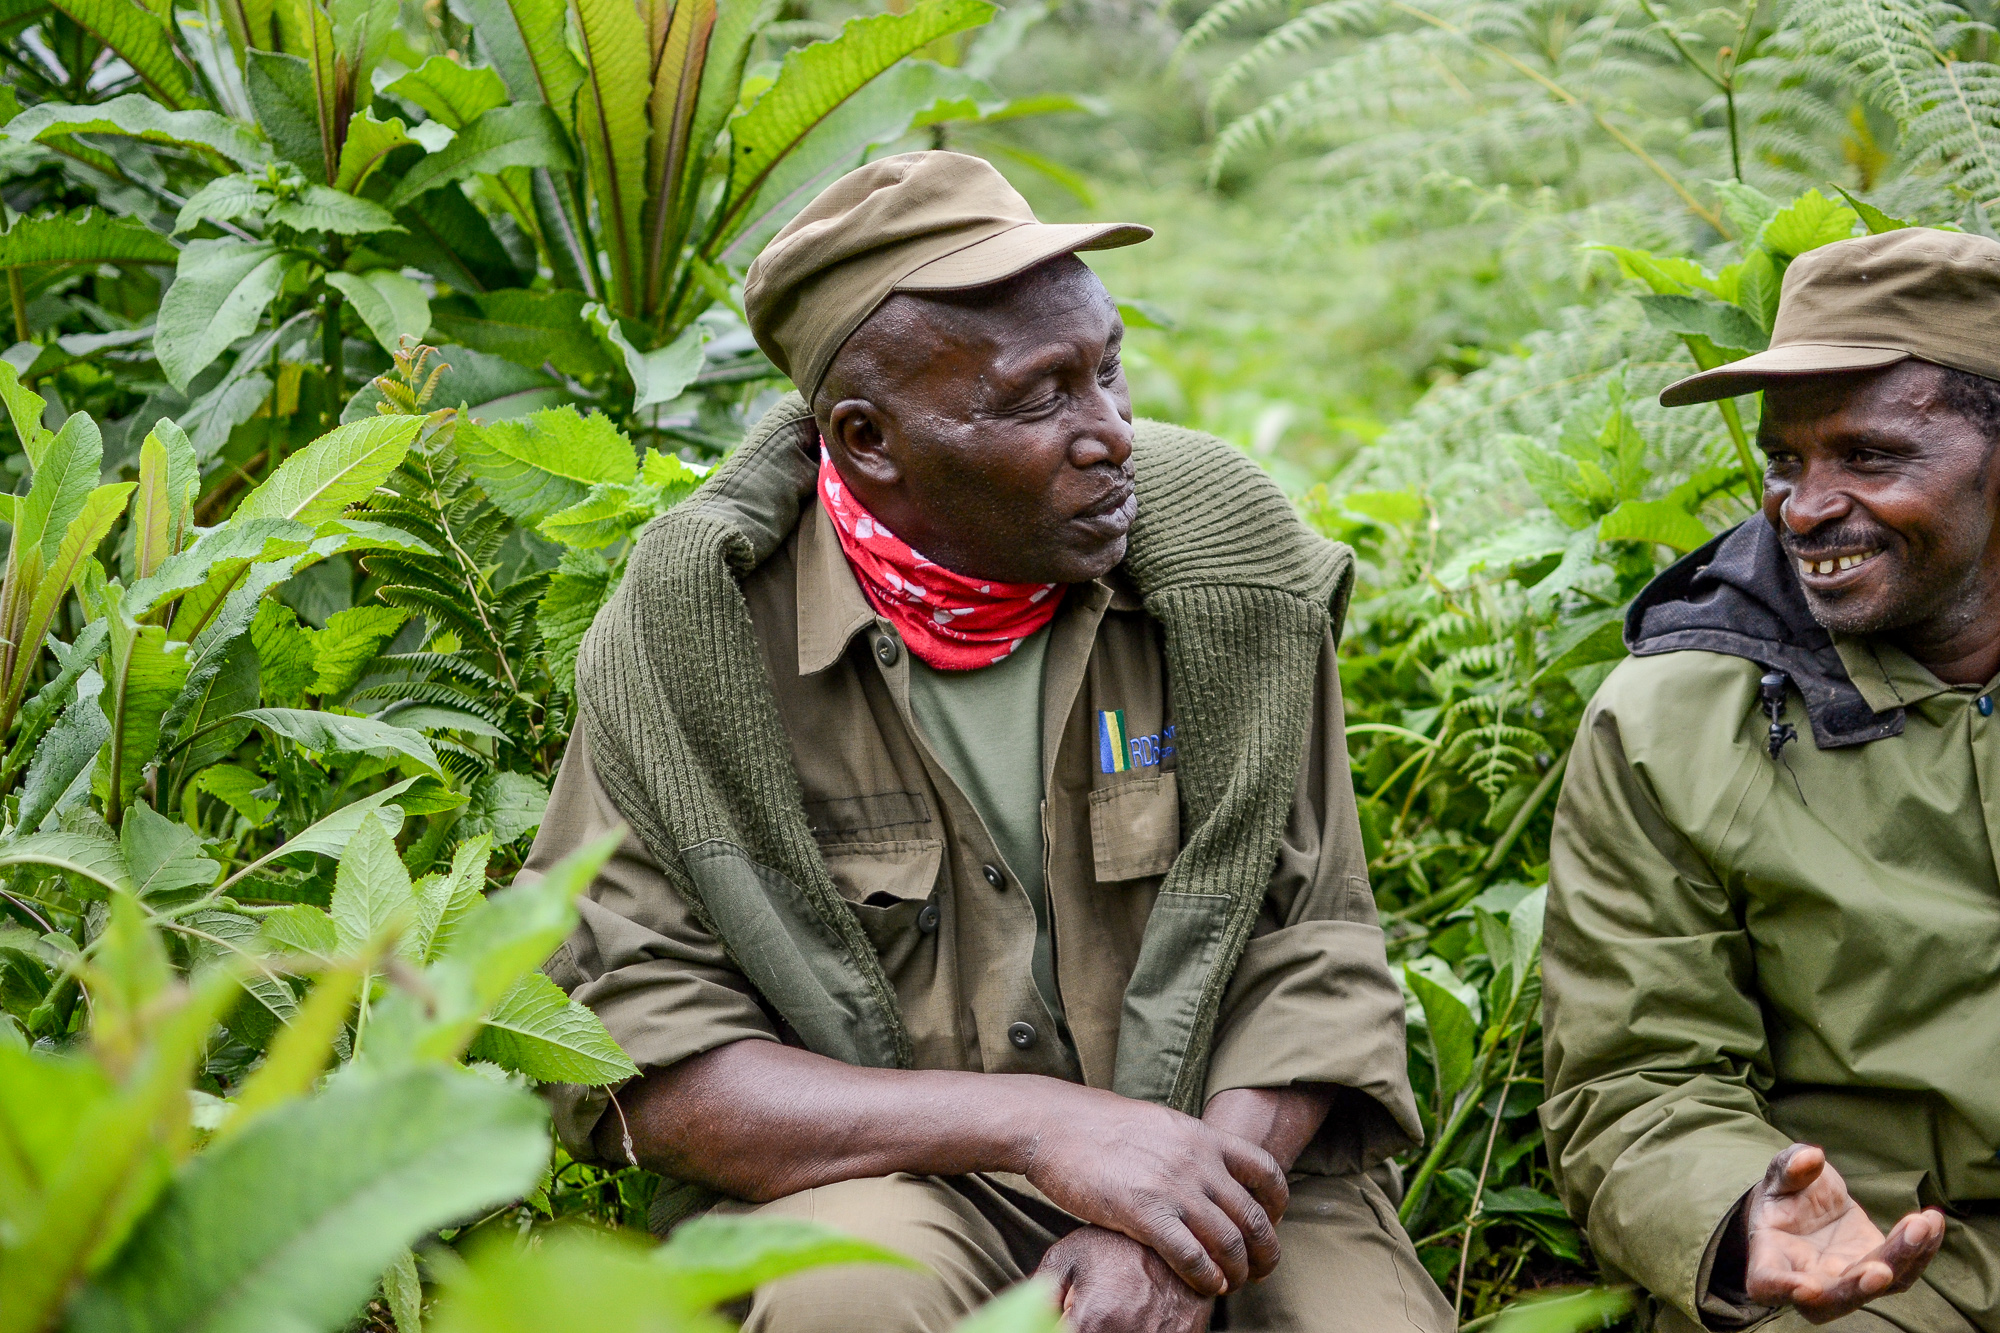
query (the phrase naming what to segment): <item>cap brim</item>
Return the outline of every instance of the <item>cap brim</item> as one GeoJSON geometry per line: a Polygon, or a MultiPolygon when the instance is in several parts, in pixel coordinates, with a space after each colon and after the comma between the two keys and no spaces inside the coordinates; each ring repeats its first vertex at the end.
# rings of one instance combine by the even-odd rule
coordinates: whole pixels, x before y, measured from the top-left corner
{"type": "Polygon", "coordinates": [[[1761,391],[1774,381],[1817,374],[1850,372],[1884,367],[1915,355],[1901,348],[1825,343],[1789,343],[1677,381],[1663,389],[1658,400],[1663,406],[1674,407],[1706,402],[1761,391]]]}
{"type": "Polygon", "coordinates": [[[1058,224],[1024,223],[926,263],[893,285],[895,291],[942,291],[975,288],[1006,280],[1057,256],[1082,251],[1115,248],[1138,243],[1153,236],[1152,228],[1130,223],[1092,224],[1058,224]]]}

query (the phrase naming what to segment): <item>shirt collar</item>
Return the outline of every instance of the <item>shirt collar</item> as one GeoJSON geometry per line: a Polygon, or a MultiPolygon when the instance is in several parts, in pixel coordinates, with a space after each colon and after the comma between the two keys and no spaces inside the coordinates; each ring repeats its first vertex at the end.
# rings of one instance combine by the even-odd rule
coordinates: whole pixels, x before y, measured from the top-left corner
{"type": "MultiPolygon", "coordinates": [[[[797,653],[801,675],[814,675],[840,660],[855,635],[878,623],[878,617],[862,591],[845,556],[825,506],[814,501],[800,526],[796,555],[797,653]]],[[[1138,610],[1143,605],[1121,564],[1108,575],[1076,590],[1089,590],[1089,601],[1101,597],[1112,610],[1138,610]]]]}
{"type": "Polygon", "coordinates": [[[1903,651],[1879,636],[1855,636],[1835,632],[1831,636],[1848,674],[1870,708],[1878,713],[1901,707],[1910,707],[1959,688],[1947,685],[1903,651]]]}

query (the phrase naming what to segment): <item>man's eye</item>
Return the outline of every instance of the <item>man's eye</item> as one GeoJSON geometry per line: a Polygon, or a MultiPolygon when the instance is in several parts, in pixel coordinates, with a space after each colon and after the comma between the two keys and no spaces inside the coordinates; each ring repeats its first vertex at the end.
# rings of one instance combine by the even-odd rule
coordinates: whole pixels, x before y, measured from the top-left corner
{"type": "Polygon", "coordinates": [[[1106,359],[1099,368],[1099,377],[1101,381],[1108,382],[1116,377],[1120,372],[1122,367],[1120,358],[1115,355],[1106,359]]]}

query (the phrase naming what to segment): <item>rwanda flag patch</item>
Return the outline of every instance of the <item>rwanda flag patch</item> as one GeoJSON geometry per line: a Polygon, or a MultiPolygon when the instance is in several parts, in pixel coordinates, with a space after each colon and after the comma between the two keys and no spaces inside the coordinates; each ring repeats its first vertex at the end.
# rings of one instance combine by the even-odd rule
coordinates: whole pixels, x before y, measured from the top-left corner
{"type": "Polygon", "coordinates": [[[1098,711],[1099,727],[1099,740],[1101,771],[1106,774],[1128,772],[1130,767],[1124,710],[1098,711]]]}

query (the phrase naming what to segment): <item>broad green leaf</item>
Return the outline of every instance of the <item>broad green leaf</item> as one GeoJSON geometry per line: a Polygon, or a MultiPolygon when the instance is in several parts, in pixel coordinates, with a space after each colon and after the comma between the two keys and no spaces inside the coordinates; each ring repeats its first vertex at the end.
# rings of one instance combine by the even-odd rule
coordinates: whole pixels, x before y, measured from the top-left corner
{"type": "Polygon", "coordinates": [[[393,840],[377,821],[364,821],[348,843],[339,863],[329,913],[335,927],[339,951],[350,956],[359,955],[368,945],[382,943],[391,932],[399,932],[415,910],[409,876],[398,855],[393,840]]]}
{"type": "Polygon", "coordinates": [[[166,447],[155,435],[149,435],[140,449],[139,474],[130,533],[132,545],[132,573],[135,578],[143,578],[153,573],[172,552],[172,529],[173,507],[168,494],[166,447]]]}
{"type": "Polygon", "coordinates": [[[1640,297],[1639,301],[1652,325],[1679,335],[1706,337],[1729,360],[1766,349],[1770,337],[1740,307],[1718,301],[1683,295],[1650,295],[1640,297]]]}
{"type": "Polygon", "coordinates": [[[339,932],[328,912],[306,904],[297,904],[272,913],[264,918],[262,938],[269,945],[325,959],[332,959],[339,951],[339,932]]]}
{"type": "MultiPolygon", "coordinates": [[[[245,86],[260,126],[267,132],[279,156],[297,166],[310,183],[327,184],[327,171],[312,72],[306,61],[296,54],[258,50],[247,55],[245,86]]],[[[275,0],[280,11],[288,8],[287,0],[275,0]]]]}
{"type": "Polygon", "coordinates": [[[487,1060],[542,1082],[560,1082],[599,1086],[638,1076],[639,1072],[592,1011],[570,998],[543,974],[530,971],[505,993],[485,1018],[484,1026],[468,1052],[470,1058],[487,1060]]]}
{"type": "Polygon", "coordinates": [[[1764,225],[1759,240],[1775,253],[1791,258],[1833,242],[1851,237],[1860,219],[1855,211],[1842,204],[1825,198],[1815,188],[1805,192],[1775,213],[1764,225]]]}
{"type": "Polygon", "coordinates": [[[1738,267],[1736,303],[1768,334],[1773,327],[1781,289],[1781,275],[1768,253],[1760,249],[1752,252],[1738,267]]]}
{"type": "Polygon", "coordinates": [[[561,860],[539,879],[517,878],[514,884],[485,896],[450,929],[448,943],[441,929],[436,967],[449,966],[465,976],[474,1010],[467,1017],[475,1019],[507,992],[520,977],[536,969],[567,936],[576,919],[575,899],[585,890],[625,836],[621,828],[594,840],[561,860]]]}
{"type": "Polygon", "coordinates": [[[600,556],[589,552],[566,551],[536,611],[537,626],[549,659],[550,675],[557,687],[567,694],[574,692],[575,659],[582,639],[612,589],[610,565],[600,556]]]}
{"type": "Polygon", "coordinates": [[[460,843],[446,874],[428,876],[414,887],[416,912],[409,937],[422,963],[429,964],[451,947],[453,938],[467,916],[484,902],[485,871],[495,841],[488,835],[478,835],[460,843]]]}
{"type": "Polygon", "coordinates": [[[23,832],[33,834],[81,774],[93,763],[110,733],[110,724],[97,700],[102,688],[102,679],[93,671],[79,681],[76,696],[39,742],[22,787],[15,826],[23,832]]]}
{"type": "Polygon", "coordinates": [[[332,273],[327,278],[329,285],[342,292],[380,345],[392,354],[399,350],[405,337],[415,343],[428,331],[431,321],[429,304],[422,287],[413,280],[389,269],[377,269],[364,274],[332,273]]]}
{"type": "Polygon", "coordinates": [[[533,268],[522,269],[485,214],[455,184],[424,193],[396,214],[408,233],[375,236],[370,246],[398,265],[418,268],[456,291],[470,293],[524,285],[533,279],[533,268]]]}
{"type": "Polygon", "coordinates": [[[368,718],[290,708],[258,708],[238,714],[316,754],[366,754],[381,757],[399,754],[434,772],[441,771],[436,755],[420,732],[385,724],[368,718]]]}
{"type": "Polygon", "coordinates": [[[1672,500],[1628,500],[1624,501],[1600,520],[1598,534],[1604,541],[1632,541],[1663,544],[1683,553],[1693,550],[1709,541],[1713,535],[1697,518],[1672,500]]]}
{"type": "Polygon", "coordinates": [[[136,896],[157,902],[187,889],[211,887],[220,876],[220,865],[204,854],[200,836],[187,825],[167,818],[141,803],[131,809],[120,831],[120,842],[136,896]]]}
{"type": "Polygon", "coordinates": [[[220,667],[197,688],[174,739],[185,746],[176,753],[175,780],[231,757],[247,736],[251,725],[233,718],[242,711],[258,705],[260,686],[260,660],[249,634],[235,638],[224,652],[220,667]]]}
{"type": "Polygon", "coordinates": [[[368,1298],[380,1273],[403,1250],[429,1231],[516,1197],[538,1180],[549,1152],[545,1113],[531,1095],[453,1070],[420,1067],[375,1080],[343,1079],[318,1096],[289,1102],[200,1156],[171,1184],[113,1264],[86,1288],[70,1308],[74,1333],[194,1333],[268,1333],[272,1329],[329,1329],[341,1326],[368,1298]]]}
{"type": "MultiPolygon", "coordinates": [[[[440,376],[434,402],[466,406],[468,421],[460,425],[458,438],[462,438],[468,424],[515,419],[571,401],[571,396],[555,377],[467,347],[446,345],[439,348],[440,357],[448,369],[440,376]]],[[[378,419],[377,406],[387,400],[372,383],[358,391],[343,410],[343,424],[378,419]]]]}
{"type": "Polygon", "coordinates": [[[568,406],[533,413],[525,419],[459,427],[453,446],[496,506],[519,522],[532,523],[551,512],[582,501],[593,483],[631,480],[637,471],[637,460],[629,441],[604,414],[581,415],[568,406]]]}
{"type": "Polygon", "coordinates": [[[499,1237],[473,1247],[469,1263],[450,1272],[428,1325],[430,1333],[546,1333],[574,1321],[580,1293],[587,1291],[593,1325],[607,1329],[715,1333],[719,1325],[676,1317],[671,1276],[651,1259],[652,1250],[627,1232],[604,1233],[580,1228],[552,1228],[533,1248],[523,1249],[499,1237]]]}
{"type": "Polygon", "coordinates": [[[259,663],[259,701],[285,707],[295,706],[310,688],[315,677],[314,644],[318,632],[300,626],[292,610],[273,599],[260,603],[247,634],[259,663]]]}
{"type": "Polygon", "coordinates": [[[275,797],[263,797],[255,794],[271,786],[270,780],[261,775],[235,765],[217,764],[201,770],[190,784],[191,788],[208,794],[223,802],[245,818],[253,828],[265,826],[277,809],[278,801],[275,797]]]}
{"type": "Polygon", "coordinates": [[[206,110],[172,111],[144,94],[132,93],[91,105],[76,106],[42,102],[5,124],[4,137],[22,142],[44,140],[57,135],[83,133],[132,137],[145,142],[209,148],[241,166],[259,166],[271,160],[270,148],[246,123],[206,110]]]}
{"type": "Polygon", "coordinates": [[[416,778],[407,778],[387,788],[332,812],[234,874],[225,884],[225,888],[245,878],[280,857],[309,852],[338,857],[356,830],[368,819],[377,819],[393,837],[400,829],[403,817],[401,808],[389,803],[416,782],[416,778]]]}
{"type": "Polygon", "coordinates": [[[0,360],[0,400],[4,400],[9,419],[32,467],[39,467],[46,447],[55,435],[41,423],[47,402],[20,383],[15,367],[0,360]]]}
{"type": "Polygon", "coordinates": [[[33,864],[53,867],[83,876],[109,889],[128,892],[132,889],[131,875],[117,842],[80,833],[50,832],[35,834],[0,847],[0,866],[33,864]]]}
{"type": "Polygon", "coordinates": [[[695,380],[704,365],[704,348],[713,331],[704,324],[691,325],[665,347],[642,353],[628,340],[619,323],[601,303],[585,306],[582,315],[603,342],[620,356],[635,388],[634,410],[674,400],[695,380]]]}
{"type": "Polygon", "coordinates": [[[721,231],[728,237],[776,165],[824,119],[877,75],[939,38],[988,22],[998,10],[984,0],[921,0],[906,13],[877,15],[849,20],[838,38],[790,51],[775,83],[730,124],[731,146],[727,215],[721,231]]]}
{"type": "Polygon", "coordinates": [[[366,605],[337,612],[328,618],[325,629],[312,641],[314,676],[312,692],[324,696],[336,696],[351,687],[409,618],[409,611],[380,605],[366,605]]]}
{"type": "Polygon", "coordinates": [[[1016,1285],[955,1326],[953,1333],[1062,1333],[1065,1325],[1053,1291],[1044,1279],[1034,1279],[1016,1285]]]}
{"type": "Polygon", "coordinates": [[[426,192],[477,174],[496,174],[509,167],[542,167],[571,172],[576,166],[561,125],[549,109],[536,103],[491,108],[457,134],[448,145],[413,164],[385,201],[391,210],[400,208],[426,192]]]}
{"type": "Polygon", "coordinates": [[[1406,966],[1403,973],[1423,1009],[1428,1030],[1427,1040],[1441,1098],[1448,1105],[1472,1075],[1478,1028],[1472,1013],[1460,999],[1424,973],[1406,966]]]}
{"type": "Polygon", "coordinates": [[[168,558],[152,576],[135,582],[125,595],[124,606],[137,617],[173,598],[200,588],[219,573],[232,579],[251,561],[277,559],[306,549],[314,531],[307,525],[280,518],[236,519],[199,535],[189,547],[168,558]]]}
{"type": "Polygon", "coordinates": [[[40,1198],[63,1169],[77,1129],[91,1111],[112,1100],[115,1089],[101,1068],[93,1062],[72,1057],[61,1058],[9,1045],[0,1045],[0,1140],[8,1150],[0,1153],[0,1224],[16,1235],[34,1221],[40,1198]]]}
{"type": "Polygon", "coordinates": [[[1603,1287],[1559,1296],[1523,1299],[1508,1307],[1494,1327],[1494,1333],[1580,1333],[1612,1326],[1619,1318],[1632,1310],[1635,1301],[1630,1287],[1603,1287]]]}
{"type": "Polygon", "coordinates": [[[16,521],[23,543],[38,546],[45,565],[54,558],[70,525],[78,518],[96,488],[102,461],[102,439],[94,422],[87,414],[72,415],[47,445],[33,478],[29,493],[17,508],[16,521]]]}
{"type": "Polygon", "coordinates": [[[499,845],[509,844],[535,830],[540,824],[546,809],[548,793],[539,780],[528,774],[505,771],[482,776],[474,784],[470,800],[457,829],[466,835],[491,834],[499,845]]]}
{"type": "Polygon", "coordinates": [[[498,740],[509,740],[508,733],[481,716],[461,709],[429,704],[396,705],[379,714],[380,720],[420,731],[456,730],[467,734],[485,736],[498,740]]]}
{"type": "Polygon", "coordinates": [[[505,105],[509,100],[507,88],[500,75],[491,67],[470,68],[444,56],[432,55],[417,69],[406,73],[383,88],[385,92],[402,97],[421,107],[432,119],[459,131],[486,111],[505,105]]]}
{"type": "Polygon", "coordinates": [[[468,303],[442,302],[432,307],[432,324],[453,341],[534,369],[548,363],[564,374],[589,375],[610,371],[615,364],[581,317],[588,300],[582,292],[562,289],[538,291],[504,289],[475,295],[468,303]]]}
{"type": "Polygon", "coordinates": [[[1843,187],[1835,185],[1836,189],[1854,210],[1870,235],[1877,235],[1896,230],[1906,229],[1917,224],[1907,220],[1890,216],[1874,205],[1863,200],[1843,187]]]}
{"type": "Polygon", "coordinates": [[[643,256],[640,307],[643,314],[657,315],[670,297],[670,285],[683,269],[683,250],[698,199],[699,163],[712,152],[711,142],[696,142],[689,137],[706,66],[710,38],[718,20],[718,0],[693,0],[670,7],[654,6],[646,9],[653,76],[647,105],[651,125],[645,169],[645,195],[641,212],[643,256]]]}
{"type": "MultiPolygon", "coordinates": [[[[407,144],[414,143],[401,119],[393,117],[385,122],[376,119],[371,109],[366,109],[349,120],[335,176],[330,183],[336,190],[352,194],[358,193],[373,173],[393,151],[407,144]]],[[[390,204],[391,209],[400,205],[390,204]]]]}
{"type": "Polygon", "coordinates": [[[161,745],[162,721],[181,691],[189,671],[186,644],[168,642],[167,631],[160,626],[136,624],[120,605],[121,591],[113,584],[107,596],[108,643],[101,668],[106,684],[100,701],[112,733],[98,764],[98,777],[109,792],[110,805],[119,809],[128,806],[161,745]]]}
{"type": "Polygon", "coordinates": [[[568,11],[564,0],[465,0],[485,54],[505,82],[514,102],[537,102],[550,106],[568,128],[577,89],[584,77],[583,70],[564,38],[568,11]]]}
{"type": "Polygon", "coordinates": [[[81,208],[68,213],[55,212],[15,218],[0,234],[0,268],[27,268],[84,264],[174,264],[182,255],[169,240],[132,218],[118,218],[93,208],[81,208]]]}
{"type": "Polygon", "coordinates": [[[233,342],[254,332],[267,306],[278,293],[295,256],[273,243],[224,239],[191,241],[181,254],[175,280],[161,301],[154,343],[162,369],[175,387],[184,391],[190,381],[233,342]]]}
{"type": "Polygon", "coordinates": [[[423,422],[419,417],[374,417],[342,425],[286,459],[273,476],[248,495],[237,509],[234,520],[273,517],[315,524],[337,516],[350,505],[368,497],[398,467],[423,422]]]}
{"type": "Polygon", "coordinates": [[[1622,659],[1627,653],[1623,640],[1623,608],[1606,608],[1600,611],[1582,614],[1566,620],[1551,637],[1546,658],[1537,671],[1536,678],[1552,675],[1562,675],[1581,667],[1622,659]]]}
{"type": "Polygon", "coordinates": [[[327,186],[309,184],[292,197],[279,199],[269,205],[265,213],[268,220],[301,231],[314,231],[348,235],[363,235],[404,230],[390,213],[380,205],[327,186]]]}
{"type": "Polygon", "coordinates": [[[16,658],[16,676],[7,695],[10,701],[18,699],[25,686],[28,672],[38,663],[40,650],[64,597],[91,558],[90,554],[104,538],[123,510],[134,483],[119,483],[95,488],[86,499],[81,511],[71,520],[54,555],[42,572],[20,634],[24,651],[16,658]]]}
{"type": "Polygon", "coordinates": [[[1764,226],[1778,210],[1777,203],[1752,186],[1733,181],[1714,182],[1714,189],[1722,204],[1724,213],[1739,242],[1746,251],[1757,241],[1764,226]]]}
{"type": "Polygon", "coordinates": [[[548,516],[536,527],[541,534],[560,544],[579,551],[597,550],[624,537],[634,528],[650,520],[656,511],[643,501],[650,489],[619,483],[600,483],[593,486],[582,502],[548,516]]]}
{"type": "Polygon", "coordinates": [[[382,1291],[398,1333],[422,1333],[423,1325],[422,1299],[423,1291],[415,1253],[406,1249],[390,1265],[381,1279],[382,1291]]]}
{"type": "MultiPolygon", "coordinates": [[[[764,26],[776,17],[781,7],[780,0],[731,0],[719,4],[701,68],[702,73],[688,135],[691,150],[679,189],[683,196],[696,195],[709,167],[710,146],[718,143],[730,118],[737,113],[744,88],[744,73],[750,52],[764,26]]],[[[720,166],[727,172],[727,159],[720,166]]]]}
{"type": "Polygon", "coordinates": [[[129,0],[50,0],[56,8],[121,57],[143,81],[154,98],[173,111],[198,105],[190,70],[175,51],[170,28],[160,15],[129,0]]]}
{"type": "Polygon", "coordinates": [[[921,1267],[906,1257],[810,1221],[795,1218],[710,1216],[696,1219],[676,1228],[666,1243],[653,1253],[654,1262],[673,1276],[672,1290],[676,1305],[689,1314],[744,1297],[762,1285],[800,1271],[837,1264],[864,1263],[906,1268],[921,1267]]]}
{"type": "Polygon", "coordinates": [[[652,84],[651,45],[638,12],[630,0],[571,0],[572,30],[583,54],[586,77],[577,94],[575,128],[599,212],[598,240],[608,259],[613,300],[620,313],[638,315],[642,277],[642,219],[649,134],[648,99],[652,84]]]}

